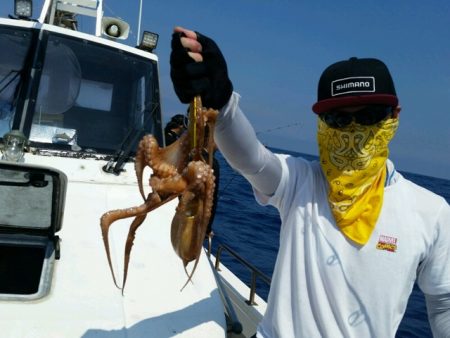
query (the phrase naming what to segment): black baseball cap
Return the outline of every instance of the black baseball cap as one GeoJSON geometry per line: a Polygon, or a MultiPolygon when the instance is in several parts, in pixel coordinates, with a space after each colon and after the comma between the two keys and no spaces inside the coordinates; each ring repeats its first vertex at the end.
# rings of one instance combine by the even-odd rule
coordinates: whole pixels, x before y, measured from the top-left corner
{"type": "Polygon", "coordinates": [[[318,101],[313,105],[312,109],[315,113],[320,114],[336,108],[352,106],[375,104],[395,107],[399,104],[392,78],[387,67],[382,61],[372,58],[359,58],[353,57],[348,60],[338,62],[331,65],[323,72],[320,78],[318,86],[318,101]]]}

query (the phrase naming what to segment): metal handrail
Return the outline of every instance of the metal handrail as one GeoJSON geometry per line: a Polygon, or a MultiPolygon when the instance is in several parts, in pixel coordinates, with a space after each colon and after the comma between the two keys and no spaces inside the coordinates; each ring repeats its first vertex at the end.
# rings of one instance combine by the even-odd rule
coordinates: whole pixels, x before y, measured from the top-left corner
{"type": "Polygon", "coordinates": [[[267,276],[262,272],[243,258],[236,252],[228,246],[224,244],[220,244],[218,247],[216,256],[215,265],[215,270],[220,272],[219,266],[220,262],[220,258],[223,250],[224,250],[230,254],[243,265],[251,271],[251,279],[250,292],[249,299],[245,302],[250,305],[258,305],[254,300],[256,292],[256,281],[258,277],[263,281],[270,287],[271,282],[271,278],[267,276]]]}

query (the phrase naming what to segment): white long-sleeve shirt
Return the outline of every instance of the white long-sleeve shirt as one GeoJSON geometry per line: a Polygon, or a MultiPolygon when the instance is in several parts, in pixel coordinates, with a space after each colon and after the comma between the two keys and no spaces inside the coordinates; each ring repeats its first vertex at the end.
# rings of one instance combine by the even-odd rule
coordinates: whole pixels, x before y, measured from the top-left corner
{"type": "Polygon", "coordinates": [[[368,243],[362,247],[357,246],[346,239],[336,226],[327,201],[328,185],[318,162],[309,162],[303,159],[285,155],[275,155],[258,142],[253,129],[238,107],[239,95],[234,92],[229,102],[220,112],[215,133],[215,141],[226,160],[252,183],[257,200],[262,204],[271,204],[279,210],[282,223],[280,234],[280,247],[273,275],[266,313],[258,329],[258,337],[394,337],[406,308],[407,302],[415,281],[426,295],[431,326],[435,337],[448,337],[450,330],[450,207],[443,198],[414,184],[401,176],[388,160],[389,184],[385,188],[383,207],[375,229],[368,243]]]}

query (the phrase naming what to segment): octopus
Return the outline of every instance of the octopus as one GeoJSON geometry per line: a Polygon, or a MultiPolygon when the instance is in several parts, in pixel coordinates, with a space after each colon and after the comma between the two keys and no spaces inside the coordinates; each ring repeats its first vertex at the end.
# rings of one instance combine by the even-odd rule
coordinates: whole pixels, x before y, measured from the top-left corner
{"type": "Polygon", "coordinates": [[[192,101],[189,108],[189,119],[187,131],[175,142],[164,148],[159,147],[158,142],[153,135],[147,135],[143,137],[138,146],[135,161],[135,169],[139,191],[144,201],[142,205],[128,208],[108,211],[101,216],[100,225],[107,258],[114,283],[119,288],[112,265],[108,235],[111,225],[117,220],[134,217],[129,229],[125,245],[123,279],[121,288],[123,293],[126,283],[131,251],[135,237],[136,232],[146,218],[147,214],[175,198],[180,199],[171,225],[171,242],[174,250],[181,259],[188,278],[182,289],[190,282],[198,264],[210,217],[213,204],[213,197],[215,186],[215,178],[212,168],[212,155],[215,147],[213,139],[214,126],[218,111],[202,107],[201,99],[198,95],[192,101]],[[143,182],[143,171],[148,166],[153,170],[149,180],[151,192],[145,197],[143,182]],[[191,261],[196,261],[190,273],[187,266],[191,261]],[[209,155],[206,160],[205,153],[209,155]]]}

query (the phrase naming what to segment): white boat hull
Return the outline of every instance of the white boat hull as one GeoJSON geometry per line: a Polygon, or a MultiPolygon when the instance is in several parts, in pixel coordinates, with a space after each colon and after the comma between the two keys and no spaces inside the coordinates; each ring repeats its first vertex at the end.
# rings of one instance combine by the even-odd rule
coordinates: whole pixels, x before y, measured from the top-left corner
{"type": "MultiPolygon", "coordinates": [[[[55,264],[50,294],[37,301],[0,301],[0,324],[2,337],[16,338],[31,337],[37,338],[64,337],[225,337],[225,319],[224,310],[208,259],[203,251],[191,283],[180,291],[187,279],[182,263],[173,250],[170,241],[170,225],[177,201],[173,201],[151,212],[138,231],[131,255],[127,284],[123,295],[113,282],[107,261],[99,225],[100,216],[108,210],[138,205],[143,202],[133,178],[134,172],[132,164],[126,166],[127,173],[118,177],[102,172],[103,161],[54,158],[43,158],[28,156],[27,163],[46,161],[65,172],[69,178],[63,224],[59,235],[61,239],[61,257],[55,264]],[[107,182],[115,178],[120,182],[113,184],[107,182]]],[[[117,221],[111,228],[110,235],[112,258],[116,275],[121,282],[123,267],[123,254],[126,236],[132,219],[117,221]]]]}

